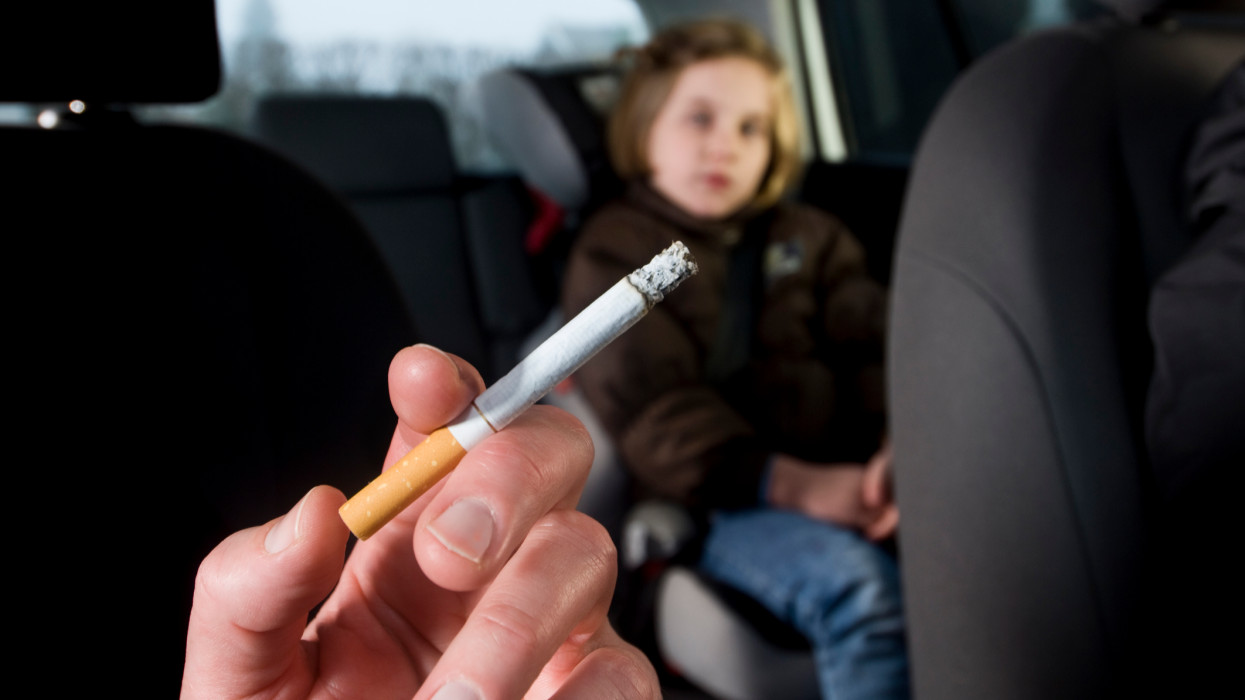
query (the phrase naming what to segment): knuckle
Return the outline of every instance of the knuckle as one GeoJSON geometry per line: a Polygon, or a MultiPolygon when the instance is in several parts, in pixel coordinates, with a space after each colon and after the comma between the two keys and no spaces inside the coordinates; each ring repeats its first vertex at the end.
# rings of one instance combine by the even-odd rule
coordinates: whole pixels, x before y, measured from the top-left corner
{"type": "Polygon", "coordinates": [[[598,656],[596,668],[603,678],[604,685],[616,693],[615,697],[622,699],[655,699],[663,697],[655,671],[650,663],[634,648],[607,647],[594,652],[598,656]]]}
{"type": "Polygon", "coordinates": [[[545,516],[539,524],[547,536],[558,540],[557,546],[572,551],[579,564],[580,570],[590,573],[593,579],[609,585],[611,591],[617,575],[618,561],[616,546],[605,527],[586,514],[576,511],[556,511],[545,516]]]}
{"type": "Polygon", "coordinates": [[[542,618],[527,611],[513,602],[500,600],[491,602],[476,612],[476,617],[498,649],[515,650],[533,650],[538,648],[545,637],[545,623],[542,618]]]}

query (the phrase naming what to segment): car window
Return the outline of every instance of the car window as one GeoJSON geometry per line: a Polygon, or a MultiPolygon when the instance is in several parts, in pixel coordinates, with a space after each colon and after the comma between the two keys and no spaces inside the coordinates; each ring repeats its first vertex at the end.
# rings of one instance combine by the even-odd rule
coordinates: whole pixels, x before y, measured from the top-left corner
{"type": "Polygon", "coordinates": [[[188,107],[153,107],[138,111],[143,121],[189,121],[244,132],[256,100],[266,94],[282,92],[383,95],[424,95],[436,101],[445,111],[460,169],[475,172],[499,171],[505,165],[489,145],[476,118],[469,86],[483,73],[507,64],[536,65],[607,60],[618,47],[644,41],[648,31],[633,0],[526,0],[522,3],[498,0],[216,0],[224,72],[222,90],[208,102],[188,107]]]}
{"type": "Polygon", "coordinates": [[[1018,35],[1104,12],[1091,0],[952,0],[936,3],[914,3],[907,0],[818,0],[819,15],[840,106],[844,104],[842,120],[849,151],[853,159],[889,162],[908,162],[931,112],[957,73],[978,57],[1018,35]]]}

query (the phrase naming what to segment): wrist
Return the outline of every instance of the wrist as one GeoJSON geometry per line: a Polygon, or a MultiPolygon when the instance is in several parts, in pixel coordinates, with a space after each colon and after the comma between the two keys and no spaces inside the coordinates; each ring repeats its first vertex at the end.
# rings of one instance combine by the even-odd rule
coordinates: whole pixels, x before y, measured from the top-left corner
{"type": "Polygon", "coordinates": [[[775,507],[794,510],[799,510],[799,498],[802,487],[801,473],[793,458],[786,455],[772,454],[767,464],[765,494],[765,503],[775,507]]]}

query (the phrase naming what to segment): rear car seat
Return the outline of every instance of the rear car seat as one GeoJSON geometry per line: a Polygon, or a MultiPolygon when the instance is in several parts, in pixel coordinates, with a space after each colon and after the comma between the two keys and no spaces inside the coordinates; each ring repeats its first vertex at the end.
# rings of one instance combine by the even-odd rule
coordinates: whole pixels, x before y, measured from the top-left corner
{"type": "Polygon", "coordinates": [[[421,97],[386,97],[274,95],[260,99],[252,126],[258,138],[297,161],[343,196],[366,226],[402,290],[410,314],[425,341],[468,359],[491,382],[517,363],[521,340],[543,317],[551,301],[541,293],[522,240],[533,213],[529,195],[517,179],[509,177],[463,178],[455,162],[444,116],[436,103],[421,97]]]}
{"type": "Polygon", "coordinates": [[[474,276],[468,261],[457,193],[457,172],[443,115],[435,104],[423,98],[377,98],[297,95],[272,95],[259,99],[251,127],[257,139],[299,163],[345,198],[364,224],[398,282],[411,317],[425,341],[459,355],[484,371],[491,369],[474,290],[474,276]]]}

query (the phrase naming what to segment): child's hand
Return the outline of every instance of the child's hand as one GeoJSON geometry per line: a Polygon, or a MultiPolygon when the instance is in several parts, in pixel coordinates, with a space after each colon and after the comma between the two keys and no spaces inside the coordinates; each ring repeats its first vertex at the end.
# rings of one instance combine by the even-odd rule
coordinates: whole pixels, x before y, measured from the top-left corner
{"type": "Polygon", "coordinates": [[[890,449],[885,445],[866,465],[854,463],[816,464],[787,455],[775,455],[769,487],[769,502],[774,506],[798,511],[810,517],[855,529],[873,540],[883,539],[893,533],[898,523],[898,510],[894,503],[890,483],[890,449]]]}
{"type": "Polygon", "coordinates": [[[890,445],[887,441],[866,465],[862,481],[862,499],[864,507],[868,514],[866,523],[863,528],[864,533],[872,540],[881,540],[893,534],[897,528],[899,515],[893,492],[890,445]]]}

